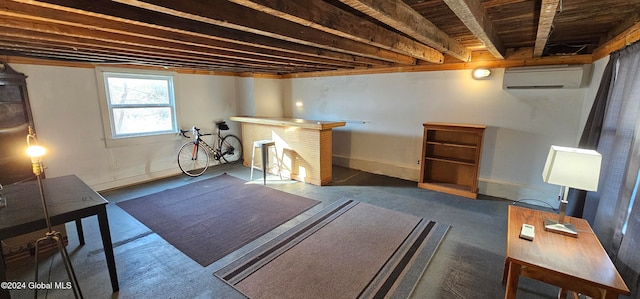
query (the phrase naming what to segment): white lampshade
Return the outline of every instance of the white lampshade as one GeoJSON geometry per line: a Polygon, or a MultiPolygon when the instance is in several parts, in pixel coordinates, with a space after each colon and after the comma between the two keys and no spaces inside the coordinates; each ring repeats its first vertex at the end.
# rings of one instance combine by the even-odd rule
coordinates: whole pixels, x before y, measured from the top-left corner
{"type": "Polygon", "coordinates": [[[551,146],[542,175],[544,182],[589,191],[596,191],[598,186],[602,157],[596,150],[591,150],[558,146],[551,146]]]}

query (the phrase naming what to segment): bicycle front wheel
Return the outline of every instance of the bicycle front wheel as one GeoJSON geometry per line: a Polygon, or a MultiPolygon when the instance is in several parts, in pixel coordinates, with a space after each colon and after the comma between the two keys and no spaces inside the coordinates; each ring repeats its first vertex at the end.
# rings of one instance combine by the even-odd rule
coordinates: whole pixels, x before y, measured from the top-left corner
{"type": "Polygon", "coordinates": [[[223,160],[227,163],[234,163],[239,161],[242,157],[242,144],[239,138],[234,135],[227,135],[222,139],[221,144],[221,151],[222,155],[221,156],[223,160]]]}
{"type": "Polygon", "coordinates": [[[196,177],[202,175],[206,171],[208,167],[210,162],[210,158],[208,152],[202,145],[196,144],[192,142],[187,142],[181,147],[179,151],[177,160],[179,168],[187,175],[192,177],[196,177]]]}

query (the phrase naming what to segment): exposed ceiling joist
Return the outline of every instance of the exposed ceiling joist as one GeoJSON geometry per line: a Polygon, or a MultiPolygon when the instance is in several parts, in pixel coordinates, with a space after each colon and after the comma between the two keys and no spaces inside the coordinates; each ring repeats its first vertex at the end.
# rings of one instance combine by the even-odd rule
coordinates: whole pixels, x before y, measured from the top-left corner
{"type": "MultiPolygon", "coordinates": [[[[113,52],[97,50],[89,50],[88,47],[80,47],[48,46],[36,43],[25,43],[24,40],[17,42],[6,40],[0,40],[0,45],[6,49],[18,52],[29,52],[31,56],[38,57],[71,61],[87,61],[103,65],[128,65],[147,66],[161,68],[171,68],[185,66],[194,69],[220,71],[235,71],[239,69],[249,71],[258,69],[265,72],[272,72],[283,69],[297,69],[299,66],[276,66],[266,67],[261,64],[242,63],[242,64],[225,61],[221,61],[217,62],[213,65],[205,65],[201,63],[195,63],[187,57],[182,58],[178,58],[173,55],[153,56],[133,52],[121,51],[114,54],[113,52]],[[167,63],[168,58],[172,63],[167,63]],[[81,52],[78,50],[86,50],[81,52]]],[[[306,67],[311,70],[316,68],[310,67],[306,67]]]]}
{"type": "Polygon", "coordinates": [[[209,24],[252,33],[329,50],[368,57],[387,61],[399,64],[411,65],[417,62],[412,57],[340,37],[312,28],[277,18],[268,14],[258,13],[248,14],[244,11],[238,9],[237,4],[225,1],[219,2],[214,5],[204,2],[189,2],[189,5],[181,5],[187,2],[176,2],[172,0],[113,0],[117,2],[126,4],[136,7],[193,20],[209,24]]]}
{"type": "Polygon", "coordinates": [[[610,30],[604,35],[600,38],[600,44],[603,44],[622,33],[629,28],[633,27],[635,23],[636,24],[640,23],[640,10],[639,10],[626,15],[622,18],[623,21],[618,23],[615,27],[610,30]]]}
{"type": "Polygon", "coordinates": [[[504,66],[588,63],[640,39],[640,0],[606,0],[607,5],[591,0],[563,1],[557,0],[259,0],[0,0],[0,54],[3,60],[83,67],[93,67],[100,64],[149,68],[169,68],[182,73],[209,73],[246,76],[293,77],[338,74],[358,74],[471,68],[481,66],[504,66]]]}
{"type": "Polygon", "coordinates": [[[384,28],[371,22],[365,21],[354,15],[344,11],[321,0],[314,0],[287,2],[276,0],[230,0],[230,1],[283,19],[330,33],[339,36],[375,46],[433,63],[442,63],[444,58],[442,53],[432,48],[384,28]]]}
{"type": "Polygon", "coordinates": [[[542,0],[537,30],[533,56],[536,57],[541,57],[543,53],[545,47],[549,39],[549,37],[553,23],[560,0],[542,0]]]}
{"type": "Polygon", "coordinates": [[[96,27],[81,23],[75,23],[58,19],[54,20],[41,17],[31,19],[27,16],[14,13],[9,14],[0,10],[0,25],[5,28],[5,34],[10,35],[9,28],[20,29],[30,31],[23,38],[36,38],[45,34],[51,34],[50,42],[68,43],[70,38],[83,39],[81,45],[92,44],[114,52],[120,49],[129,49],[135,47],[142,47],[150,49],[148,55],[154,55],[171,51],[181,52],[200,55],[201,59],[208,57],[228,57],[240,62],[260,61],[266,64],[286,64],[305,63],[317,65],[327,64],[329,69],[336,66],[349,67],[357,67],[355,63],[347,61],[339,61],[308,57],[294,54],[275,53],[269,50],[244,46],[245,50],[239,51],[244,47],[236,44],[235,49],[218,45],[203,37],[183,36],[178,34],[163,38],[154,35],[155,29],[132,25],[128,27],[129,31],[122,31],[111,28],[109,24],[103,23],[101,27],[96,27]],[[9,15],[12,17],[6,17],[2,15],[9,15]]]}
{"type": "Polygon", "coordinates": [[[479,0],[443,0],[449,7],[467,27],[485,46],[490,53],[495,57],[501,59],[505,59],[506,49],[497,34],[489,17],[479,0]]]}
{"type": "Polygon", "coordinates": [[[440,30],[436,26],[405,3],[401,1],[391,0],[338,0],[341,2],[365,14],[402,32],[440,51],[463,61],[469,61],[471,55],[469,50],[440,30]]]}
{"type": "Polygon", "coordinates": [[[18,22],[0,18],[0,28],[9,39],[28,41],[33,49],[45,49],[50,47],[55,41],[57,49],[63,48],[71,50],[80,58],[85,52],[88,58],[102,52],[105,59],[103,62],[138,61],[142,63],[148,59],[155,57],[159,60],[188,63],[190,61],[197,61],[203,65],[234,65],[245,64],[250,67],[259,68],[266,65],[275,70],[281,67],[297,67],[313,69],[319,68],[332,69],[336,66],[312,62],[290,60],[274,57],[265,57],[246,53],[241,54],[204,48],[193,45],[186,45],[167,41],[158,46],[154,40],[145,38],[120,35],[83,28],[76,28],[62,25],[50,26],[36,22],[18,22]],[[117,52],[125,52],[126,56],[121,55],[115,58],[117,52]]]}
{"type": "Polygon", "coordinates": [[[31,4],[11,2],[0,8],[0,14],[38,20],[45,20],[55,23],[75,25],[82,28],[89,28],[93,30],[110,32],[119,34],[155,38],[160,45],[166,40],[200,45],[220,49],[273,56],[280,56],[285,58],[304,59],[321,62],[334,60],[344,67],[350,68],[378,66],[391,66],[391,62],[338,52],[271,38],[264,36],[216,26],[204,26],[199,22],[141,9],[122,4],[103,0],[99,1],[51,0],[45,2],[41,1],[18,0],[18,2],[27,2],[31,4]],[[110,4],[104,6],[101,1],[110,4]]]}

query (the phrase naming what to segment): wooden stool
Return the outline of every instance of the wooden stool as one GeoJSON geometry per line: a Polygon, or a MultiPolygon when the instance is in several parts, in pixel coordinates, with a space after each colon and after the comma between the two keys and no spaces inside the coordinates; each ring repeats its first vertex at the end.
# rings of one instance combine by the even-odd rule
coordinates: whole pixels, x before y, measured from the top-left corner
{"type": "Polygon", "coordinates": [[[255,152],[256,148],[260,148],[261,150],[262,163],[263,179],[263,184],[266,185],[266,179],[268,164],[268,149],[272,147],[274,151],[275,158],[277,163],[278,171],[281,181],[282,179],[280,165],[281,161],[278,158],[276,146],[274,141],[270,140],[257,140],[259,141],[254,141],[253,145],[251,166],[250,182],[253,177],[253,172],[254,168],[258,168],[255,164],[255,152]]]}

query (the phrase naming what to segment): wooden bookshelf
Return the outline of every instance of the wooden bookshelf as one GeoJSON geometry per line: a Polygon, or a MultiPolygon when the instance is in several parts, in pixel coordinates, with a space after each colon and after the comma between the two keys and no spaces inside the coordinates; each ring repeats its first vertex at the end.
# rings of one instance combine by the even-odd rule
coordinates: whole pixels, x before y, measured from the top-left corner
{"type": "Polygon", "coordinates": [[[480,125],[441,123],[424,123],[424,133],[420,175],[418,187],[431,190],[453,194],[471,198],[477,198],[479,169],[483,136],[486,125],[480,125]]]}

